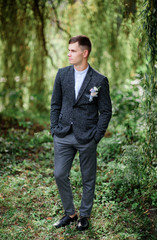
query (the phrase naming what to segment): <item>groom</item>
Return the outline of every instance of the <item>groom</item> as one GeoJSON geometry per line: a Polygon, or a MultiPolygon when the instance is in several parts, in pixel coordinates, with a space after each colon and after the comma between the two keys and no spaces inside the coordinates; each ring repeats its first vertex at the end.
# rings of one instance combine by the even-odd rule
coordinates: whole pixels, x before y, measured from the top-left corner
{"type": "Polygon", "coordinates": [[[110,120],[112,112],[111,102],[109,92],[108,79],[93,69],[88,63],[88,58],[91,51],[91,43],[89,38],[83,35],[79,35],[71,38],[69,41],[69,51],[68,55],[70,66],[59,69],[55,80],[51,102],[51,112],[50,116],[51,122],[51,133],[54,139],[54,152],[55,156],[54,163],[54,174],[65,213],[65,216],[53,225],[58,228],[63,227],[77,221],[78,217],[75,210],[69,176],[73,160],[77,151],[79,152],[80,166],[82,177],[83,191],[80,209],[80,218],[77,223],[77,229],[81,231],[87,229],[89,226],[89,218],[91,213],[93,202],[96,177],[96,149],[98,143],[104,135],[110,120]]]}

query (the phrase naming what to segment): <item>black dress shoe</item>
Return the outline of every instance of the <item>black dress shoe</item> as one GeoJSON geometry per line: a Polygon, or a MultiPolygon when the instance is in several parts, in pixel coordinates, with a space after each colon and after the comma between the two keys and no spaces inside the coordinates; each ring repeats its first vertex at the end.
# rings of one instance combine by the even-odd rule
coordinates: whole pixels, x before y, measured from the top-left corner
{"type": "Polygon", "coordinates": [[[73,218],[69,217],[70,216],[65,216],[62,218],[57,222],[52,225],[55,226],[57,228],[64,227],[71,224],[72,223],[76,221],[77,221],[78,217],[76,214],[73,218]]]}
{"type": "Polygon", "coordinates": [[[78,221],[77,227],[77,230],[81,231],[85,230],[89,228],[89,222],[87,217],[83,217],[79,219],[81,220],[78,221]]]}

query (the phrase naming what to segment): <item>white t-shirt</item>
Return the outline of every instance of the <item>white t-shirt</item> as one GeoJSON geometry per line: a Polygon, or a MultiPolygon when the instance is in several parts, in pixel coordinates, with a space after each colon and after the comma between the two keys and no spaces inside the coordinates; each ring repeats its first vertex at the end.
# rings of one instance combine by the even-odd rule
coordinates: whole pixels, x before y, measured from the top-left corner
{"type": "Polygon", "coordinates": [[[84,70],[82,71],[77,71],[74,67],[75,73],[74,77],[75,75],[75,98],[77,98],[79,91],[86,76],[89,66],[84,70]]]}

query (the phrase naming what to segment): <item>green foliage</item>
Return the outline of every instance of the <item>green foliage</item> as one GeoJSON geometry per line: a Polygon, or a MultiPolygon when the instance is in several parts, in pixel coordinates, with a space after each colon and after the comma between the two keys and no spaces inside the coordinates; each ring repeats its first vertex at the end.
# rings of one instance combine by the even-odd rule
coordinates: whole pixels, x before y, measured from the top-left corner
{"type": "MultiPolygon", "coordinates": [[[[141,149],[136,146],[132,146],[126,145],[127,141],[124,136],[120,136],[115,135],[110,138],[103,138],[98,147],[98,163],[95,198],[89,230],[83,233],[78,233],[75,229],[75,225],[61,229],[56,229],[51,225],[63,215],[63,210],[53,174],[53,145],[52,138],[46,129],[31,135],[29,129],[26,131],[18,129],[8,129],[7,134],[1,136],[1,176],[0,181],[1,187],[0,202],[2,217],[0,220],[0,231],[1,239],[61,239],[113,239],[118,240],[131,239],[135,240],[144,238],[148,239],[155,240],[155,234],[154,230],[155,226],[154,214],[153,209],[155,208],[156,200],[155,184],[157,181],[155,172],[145,167],[141,149]],[[153,217],[148,216],[151,213],[153,217]]],[[[78,155],[75,156],[71,172],[71,184],[73,188],[74,199],[77,210],[80,205],[82,186],[78,155]]]]}
{"type": "Polygon", "coordinates": [[[116,157],[120,157],[118,155],[122,152],[122,148],[126,140],[125,137],[123,137],[117,134],[118,135],[114,135],[114,137],[107,138],[103,138],[101,141],[101,145],[98,145],[98,156],[102,161],[106,163],[107,162],[115,160],[116,157]]]}
{"type": "MultiPolygon", "coordinates": [[[[74,5],[69,4],[65,12],[62,8],[63,22],[68,23],[68,29],[70,29],[71,35],[76,35],[79,33],[87,35],[92,39],[93,47],[89,61],[94,68],[101,72],[108,77],[110,81],[111,87],[122,85],[124,85],[127,78],[133,78],[138,64],[143,62],[143,54],[141,50],[140,54],[140,58],[138,54],[140,41],[137,35],[139,24],[136,18],[136,14],[134,11],[134,23],[129,16],[125,17],[124,18],[124,14],[126,6],[123,2],[118,0],[114,1],[99,1],[90,0],[86,1],[76,1],[74,5]]],[[[137,10],[138,12],[140,8],[141,1],[138,1],[137,10]]]]}
{"type": "MultiPolygon", "coordinates": [[[[100,239],[109,240],[144,239],[153,240],[157,239],[156,232],[157,180],[156,147],[156,64],[156,20],[157,4],[155,0],[145,0],[143,6],[143,1],[103,1],[99,0],[75,1],[42,1],[28,0],[27,4],[18,0],[10,1],[1,0],[0,5],[0,91],[1,100],[0,109],[1,134],[0,139],[0,184],[1,188],[0,199],[1,214],[0,219],[0,239],[7,239],[100,239]],[[49,132],[49,112],[52,87],[52,74],[54,79],[56,68],[67,66],[67,45],[69,36],[79,34],[86,34],[92,39],[93,47],[89,61],[92,66],[109,78],[113,110],[113,115],[107,133],[98,145],[97,154],[98,163],[96,185],[96,192],[90,227],[86,233],[77,233],[74,226],[56,230],[51,224],[64,214],[58,192],[53,175],[53,159],[54,155],[53,144],[53,139],[49,132]],[[143,10],[139,16],[139,12],[142,6],[143,10]]],[[[71,180],[76,208],[78,209],[80,205],[82,185],[78,154],[76,156],[71,171],[71,180]]]]}
{"type": "Polygon", "coordinates": [[[157,9],[157,2],[154,0],[147,0],[149,1],[144,1],[145,3],[144,9],[142,13],[143,13],[143,16],[144,28],[147,35],[146,41],[147,45],[146,52],[146,63],[147,69],[145,73],[145,77],[143,82],[144,90],[144,99],[143,103],[144,115],[147,127],[146,134],[146,142],[144,147],[148,157],[149,164],[152,164],[153,161],[157,159],[157,136],[156,138],[157,123],[156,118],[157,120],[156,110],[157,106],[156,99],[157,94],[156,77],[157,76],[156,71],[156,60],[157,46],[156,42],[157,36],[157,19],[156,15],[157,9]]]}
{"type": "MultiPolygon", "coordinates": [[[[121,146],[122,142],[119,143],[119,147],[114,148],[114,153],[115,159],[113,159],[113,152],[108,150],[108,146],[109,145],[105,144],[106,139],[104,139],[98,149],[100,153],[98,157],[98,170],[100,171],[100,175],[97,179],[97,182],[99,191],[102,191],[101,196],[105,195],[102,200],[105,201],[111,200],[120,202],[123,201],[130,205],[131,203],[132,208],[138,210],[147,207],[148,203],[152,205],[156,206],[157,202],[156,201],[156,196],[157,168],[148,166],[146,157],[141,146],[133,145],[125,145],[121,146]],[[102,158],[101,152],[108,154],[108,161],[104,162],[105,159],[102,158]],[[105,176],[101,171],[105,168],[107,170],[105,176]],[[100,161],[103,161],[102,165],[100,161]],[[100,169],[100,164],[102,166],[100,169]]],[[[116,143],[116,137],[113,142],[116,143]]]]}
{"type": "Polygon", "coordinates": [[[48,109],[52,90],[52,76],[54,78],[57,68],[62,67],[68,64],[67,57],[68,40],[71,35],[86,34],[91,38],[93,45],[91,56],[89,60],[90,64],[109,78],[111,87],[125,85],[126,79],[134,77],[137,67],[141,65],[144,61],[143,51],[140,51],[144,43],[140,41],[140,36],[137,36],[139,25],[137,15],[141,7],[141,0],[137,1],[136,10],[132,11],[128,6],[119,0],[113,1],[96,1],[92,0],[84,1],[34,1],[29,0],[25,4],[17,0],[13,1],[15,2],[2,0],[0,4],[0,30],[1,36],[0,40],[1,52],[0,56],[1,62],[0,79],[0,89],[2,102],[0,107],[3,109],[8,108],[18,108],[31,109],[32,111],[39,110],[43,112],[48,109]]]}
{"type": "Polygon", "coordinates": [[[121,89],[117,90],[115,88],[111,94],[112,103],[113,109],[113,113],[112,117],[111,124],[114,128],[113,131],[116,133],[118,131],[124,132],[124,134],[128,140],[128,141],[132,142],[137,140],[136,131],[137,126],[137,122],[140,118],[141,117],[140,106],[140,99],[139,90],[138,86],[131,85],[131,81],[130,81],[125,85],[125,89],[119,90],[121,89]]]}
{"type": "Polygon", "coordinates": [[[52,136],[51,136],[49,131],[48,130],[44,130],[44,131],[36,133],[35,134],[34,138],[31,139],[31,143],[41,144],[42,143],[47,143],[52,142],[52,136]]]}
{"type": "Polygon", "coordinates": [[[47,5],[47,1],[27,1],[27,4],[17,0],[13,1],[4,1],[2,0],[0,4],[0,26],[1,40],[0,44],[1,48],[1,72],[0,72],[2,79],[0,90],[2,91],[2,95],[3,105],[0,107],[15,108],[24,108],[28,110],[29,106],[32,110],[39,109],[43,112],[46,108],[48,88],[45,80],[46,76],[45,71],[47,66],[46,57],[51,59],[48,52],[45,38],[45,33],[47,26],[47,19],[50,7],[47,5]]]}

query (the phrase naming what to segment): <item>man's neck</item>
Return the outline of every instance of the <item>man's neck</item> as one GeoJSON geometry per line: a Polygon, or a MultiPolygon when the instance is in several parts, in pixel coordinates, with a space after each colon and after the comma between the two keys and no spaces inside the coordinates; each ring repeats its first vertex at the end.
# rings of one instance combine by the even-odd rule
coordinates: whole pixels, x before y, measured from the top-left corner
{"type": "Polygon", "coordinates": [[[76,65],[74,65],[74,68],[78,71],[84,71],[88,66],[88,62],[84,63],[86,64],[76,65]]]}

